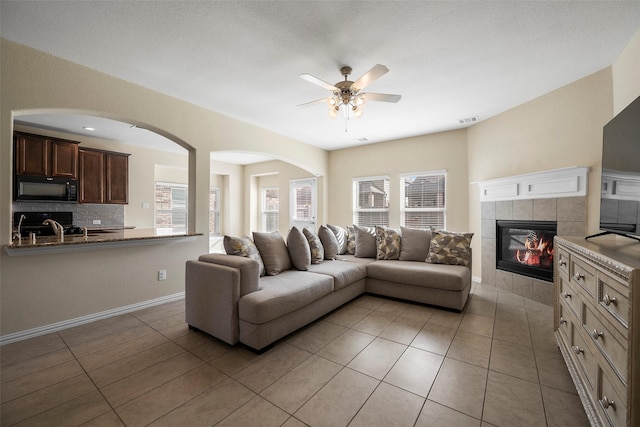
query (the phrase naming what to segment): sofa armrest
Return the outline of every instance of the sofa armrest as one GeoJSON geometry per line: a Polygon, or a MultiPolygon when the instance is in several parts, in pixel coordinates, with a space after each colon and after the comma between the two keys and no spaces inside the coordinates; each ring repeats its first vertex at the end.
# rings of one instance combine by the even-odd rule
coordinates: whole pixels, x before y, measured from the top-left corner
{"type": "Polygon", "coordinates": [[[240,269],[218,264],[199,261],[187,261],[186,266],[185,289],[185,308],[186,320],[188,324],[230,344],[238,343],[239,337],[238,301],[240,297],[240,280],[241,274],[240,269]]]}
{"type": "Polygon", "coordinates": [[[200,256],[198,260],[202,262],[216,264],[235,268],[239,270],[241,275],[240,280],[240,297],[260,289],[259,284],[259,265],[257,261],[247,257],[223,254],[206,254],[200,256]]]}

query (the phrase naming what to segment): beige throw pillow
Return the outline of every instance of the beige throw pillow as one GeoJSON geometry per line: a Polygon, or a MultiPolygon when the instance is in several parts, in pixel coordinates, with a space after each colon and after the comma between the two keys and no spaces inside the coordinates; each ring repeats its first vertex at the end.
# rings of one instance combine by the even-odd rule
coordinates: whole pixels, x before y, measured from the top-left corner
{"type": "Polygon", "coordinates": [[[347,251],[348,237],[347,232],[344,228],[335,225],[327,224],[327,226],[334,234],[336,238],[338,246],[338,255],[344,255],[347,251]]]}
{"type": "Polygon", "coordinates": [[[327,260],[333,260],[337,257],[339,249],[337,240],[334,234],[327,226],[321,225],[318,231],[318,235],[321,241],[322,245],[324,249],[324,258],[327,260]]]}
{"type": "Polygon", "coordinates": [[[300,229],[294,226],[290,231],[287,238],[287,249],[293,265],[296,269],[303,271],[308,270],[311,263],[311,253],[307,239],[300,229]]]}
{"type": "Polygon", "coordinates": [[[405,261],[424,261],[429,254],[429,249],[432,236],[431,234],[431,230],[416,229],[401,227],[402,242],[399,259],[405,261]]]}
{"type": "Polygon", "coordinates": [[[355,257],[366,258],[376,258],[377,252],[375,229],[374,227],[360,227],[354,224],[355,236],[355,257]]]}
{"type": "Polygon", "coordinates": [[[253,239],[264,262],[266,273],[268,275],[276,275],[283,271],[291,269],[292,265],[291,261],[284,239],[278,231],[275,231],[270,233],[264,232],[253,232],[253,239]]]}

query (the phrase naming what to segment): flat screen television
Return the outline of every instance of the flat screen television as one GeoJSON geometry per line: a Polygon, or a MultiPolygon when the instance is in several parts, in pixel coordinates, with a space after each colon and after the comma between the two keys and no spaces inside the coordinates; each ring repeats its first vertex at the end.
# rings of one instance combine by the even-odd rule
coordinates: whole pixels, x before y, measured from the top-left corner
{"type": "Polygon", "coordinates": [[[588,238],[610,233],[626,236],[640,241],[640,96],[603,127],[602,172],[601,187],[600,224],[601,233],[586,237],[588,238]]]}

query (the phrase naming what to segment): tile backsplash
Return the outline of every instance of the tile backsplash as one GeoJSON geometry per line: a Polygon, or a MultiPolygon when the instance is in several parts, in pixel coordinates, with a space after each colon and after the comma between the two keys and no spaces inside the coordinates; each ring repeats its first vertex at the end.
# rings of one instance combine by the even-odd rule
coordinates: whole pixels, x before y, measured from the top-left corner
{"type": "Polygon", "coordinates": [[[13,212],[32,212],[36,211],[49,212],[73,212],[73,225],[81,227],[120,227],[124,226],[124,205],[98,204],[84,204],[66,203],[44,202],[13,202],[12,209],[13,212]],[[101,220],[99,225],[94,224],[94,220],[101,220]]]}

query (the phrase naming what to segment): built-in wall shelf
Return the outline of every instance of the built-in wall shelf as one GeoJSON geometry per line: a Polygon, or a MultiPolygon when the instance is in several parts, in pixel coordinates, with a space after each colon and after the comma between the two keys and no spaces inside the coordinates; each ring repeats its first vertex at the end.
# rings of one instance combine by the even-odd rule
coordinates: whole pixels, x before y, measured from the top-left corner
{"type": "Polygon", "coordinates": [[[478,182],[481,202],[490,201],[514,200],[525,199],[569,197],[587,196],[587,178],[589,167],[572,167],[501,178],[478,182]]]}

